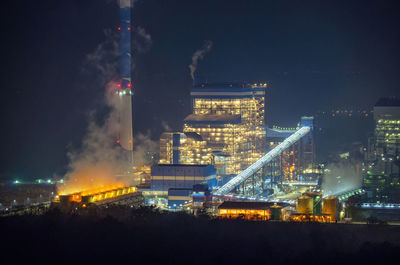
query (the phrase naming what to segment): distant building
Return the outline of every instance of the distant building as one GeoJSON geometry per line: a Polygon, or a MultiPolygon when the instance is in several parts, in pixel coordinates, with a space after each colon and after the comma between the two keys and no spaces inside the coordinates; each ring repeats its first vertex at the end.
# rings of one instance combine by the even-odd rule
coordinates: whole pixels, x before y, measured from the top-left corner
{"type": "Polygon", "coordinates": [[[367,191],[368,196],[367,201],[374,203],[383,203],[381,202],[395,203],[400,202],[400,98],[380,98],[374,107],[374,117],[375,125],[374,136],[370,141],[369,145],[368,166],[368,170],[364,176],[364,187],[367,191]]]}
{"type": "Polygon", "coordinates": [[[377,156],[381,156],[390,160],[390,157],[392,160],[399,159],[400,149],[400,99],[394,98],[381,98],[374,107],[375,133],[375,150],[377,156]]]}

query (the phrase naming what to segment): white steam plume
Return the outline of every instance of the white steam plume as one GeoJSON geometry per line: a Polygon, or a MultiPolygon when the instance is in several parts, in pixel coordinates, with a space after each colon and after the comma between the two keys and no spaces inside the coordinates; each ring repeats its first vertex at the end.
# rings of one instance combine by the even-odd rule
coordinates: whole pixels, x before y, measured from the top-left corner
{"type": "MultiPolygon", "coordinates": [[[[79,191],[96,189],[112,185],[134,185],[136,180],[132,174],[121,174],[121,172],[133,172],[132,166],[141,166],[148,162],[148,152],[156,152],[158,149],[158,144],[150,139],[149,134],[137,134],[134,138],[134,151],[133,155],[134,161],[134,165],[130,164],[124,159],[124,155],[120,146],[115,143],[119,128],[118,110],[119,104],[118,98],[115,92],[116,83],[108,81],[114,79],[118,76],[119,48],[118,34],[114,33],[110,30],[105,30],[106,40],[99,44],[93,52],[87,55],[82,72],[88,74],[93,74],[97,77],[96,84],[100,88],[99,93],[104,93],[104,106],[99,106],[98,110],[106,106],[109,111],[100,125],[96,121],[96,111],[92,111],[89,117],[88,131],[82,142],[82,149],[67,153],[69,160],[68,171],[64,177],[65,182],[57,187],[60,193],[66,194],[79,191]]],[[[142,34],[146,40],[151,39],[150,35],[146,34],[142,34]]]]}
{"type": "Polygon", "coordinates": [[[118,66],[119,62],[119,45],[118,34],[114,32],[107,28],[104,32],[105,36],[105,40],[96,47],[94,51],[86,56],[86,60],[83,67],[82,72],[85,74],[94,72],[98,78],[96,81],[98,82],[100,86],[104,87],[110,80],[114,79],[117,75],[118,66]]]}
{"type": "Polygon", "coordinates": [[[209,40],[205,40],[207,41],[204,41],[203,47],[195,52],[192,57],[192,62],[189,66],[190,72],[190,74],[193,80],[194,80],[194,74],[197,68],[198,62],[200,60],[204,58],[205,54],[209,52],[211,50],[213,43],[213,42],[209,40]]]}
{"type": "Polygon", "coordinates": [[[136,0],[117,0],[118,4],[120,8],[132,7],[134,2],[136,2],[136,0]]]}
{"type": "Polygon", "coordinates": [[[142,53],[147,52],[150,48],[152,44],[152,39],[151,35],[146,32],[145,29],[139,26],[135,28],[137,29],[135,31],[134,29],[133,45],[138,53],[142,53]]]}
{"type": "Polygon", "coordinates": [[[166,121],[161,121],[161,125],[164,131],[168,132],[172,131],[172,129],[166,121]]]}
{"type": "Polygon", "coordinates": [[[323,195],[335,195],[354,189],[361,187],[361,178],[357,175],[355,166],[348,162],[342,162],[340,163],[336,163],[328,165],[325,171],[325,174],[323,178],[322,185],[323,195]]]}

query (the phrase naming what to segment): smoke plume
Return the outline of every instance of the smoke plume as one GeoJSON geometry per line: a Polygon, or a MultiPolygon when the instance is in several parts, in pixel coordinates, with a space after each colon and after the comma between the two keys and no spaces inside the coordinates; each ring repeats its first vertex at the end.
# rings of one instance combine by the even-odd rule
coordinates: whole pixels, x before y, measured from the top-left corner
{"type": "Polygon", "coordinates": [[[163,129],[163,131],[170,132],[172,131],[172,129],[166,121],[161,121],[161,125],[163,129]]]}
{"type": "Polygon", "coordinates": [[[349,162],[341,162],[337,163],[331,164],[326,168],[322,183],[322,189],[324,195],[335,195],[354,189],[361,187],[361,178],[357,175],[356,171],[356,167],[349,162]]]}
{"type": "Polygon", "coordinates": [[[117,2],[120,8],[131,7],[133,7],[133,3],[137,1],[138,0],[117,0],[117,2]]]}
{"type": "Polygon", "coordinates": [[[195,52],[192,57],[192,62],[189,66],[190,72],[190,74],[193,80],[194,80],[194,74],[197,68],[198,62],[198,61],[203,59],[206,53],[208,53],[211,49],[213,44],[212,41],[208,40],[204,41],[203,47],[195,52]]]}
{"type": "Polygon", "coordinates": [[[152,40],[151,35],[146,32],[145,29],[139,26],[134,30],[133,43],[133,47],[135,47],[135,51],[139,53],[143,53],[147,52],[150,48],[152,44],[152,40]]]}
{"type": "Polygon", "coordinates": [[[157,151],[158,144],[150,139],[150,133],[144,134],[137,134],[134,138],[133,164],[129,163],[125,158],[123,151],[119,145],[115,143],[116,136],[119,130],[118,113],[118,98],[114,91],[115,85],[111,81],[107,86],[105,97],[105,103],[109,109],[109,113],[105,118],[105,122],[100,125],[95,121],[95,111],[90,116],[88,130],[87,134],[83,140],[82,148],[78,151],[67,153],[70,161],[67,174],[64,178],[66,180],[64,184],[58,186],[59,192],[65,194],[80,191],[98,189],[108,186],[127,185],[137,185],[138,179],[134,177],[135,168],[144,165],[148,163],[148,154],[157,151]]]}
{"type": "MultiPolygon", "coordinates": [[[[99,93],[104,94],[104,99],[102,105],[98,105],[95,110],[91,111],[88,116],[88,127],[86,136],[82,139],[82,147],[78,150],[71,151],[67,155],[69,159],[68,171],[64,177],[64,183],[57,186],[59,193],[64,194],[113,186],[126,185],[136,185],[138,180],[135,176],[135,167],[147,164],[149,153],[156,152],[158,148],[158,144],[150,139],[150,133],[144,134],[136,134],[133,140],[134,146],[133,156],[134,160],[132,164],[125,159],[126,155],[122,149],[115,141],[119,131],[119,98],[115,90],[118,85],[114,82],[109,82],[109,80],[115,80],[118,76],[119,54],[119,45],[118,34],[114,33],[110,30],[105,30],[105,40],[97,46],[93,52],[87,55],[82,72],[84,74],[95,76],[97,80],[93,80],[97,87],[99,87],[99,93]],[[108,110],[104,116],[99,113],[104,109],[108,110]],[[101,122],[97,117],[102,116],[101,122]]],[[[140,28],[139,33],[145,40],[145,44],[151,41],[151,36],[140,28]]],[[[137,43],[133,43],[134,48],[137,43]]]]}
{"type": "Polygon", "coordinates": [[[119,38],[118,34],[109,29],[104,30],[105,40],[98,45],[93,52],[87,55],[82,70],[82,74],[95,74],[97,78],[96,82],[99,86],[103,87],[111,80],[115,79],[117,76],[118,67],[119,63],[119,38]]]}

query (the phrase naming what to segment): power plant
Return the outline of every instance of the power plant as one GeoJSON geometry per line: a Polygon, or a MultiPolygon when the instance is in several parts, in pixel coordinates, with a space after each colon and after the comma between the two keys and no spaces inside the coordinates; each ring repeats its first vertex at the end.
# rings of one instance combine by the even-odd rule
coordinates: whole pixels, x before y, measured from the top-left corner
{"type": "MultiPolygon", "coordinates": [[[[212,216],[222,218],[267,221],[320,222],[336,222],[361,208],[377,208],[381,202],[391,202],[390,197],[398,196],[399,177],[399,100],[381,99],[374,108],[375,132],[365,160],[369,164],[358,163],[357,174],[366,170],[363,187],[331,193],[325,192],[322,187],[322,177],[325,172],[324,165],[316,163],[316,132],[319,128],[314,116],[299,115],[297,123],[288,128],[277,126],[268,126],[266,122],[269,82],[203,82],[194,76],[195,67],[191,66],[193,85],[188,91],[191,102],[191,112],[186,115],[179,130],[162,132],[159,139],[159,161],[150,165],[139,165],[146,180],[135,187],[132,183],[114,186],[106,184],[102,189],[77,190],[66,194],[60,193],[53,199],[53,204],[68,209],[115,204],[140,206],[144,204],[158,207],[163,210],[196,212],[204,210],[212,216]],[[347,204],[348,198],[362,197],[352,202],[347,204]]],[[[119,0],[120,23],[117,29],[120,35],[119,48],[119,79],[115,81],[113,97],[117,113],[116,122],[118,126],[116,140],[121,160],[129,163],[129,169],[121,168],[118,176],[130,175],[133,164],[133,124],[132,105],[134,93],[134,85],[132,79],[132,50],[131,39],[133,28],[131,18],[133,0],[119,0]]],[[[341,154],[340,158],[347,158],[350,154],[341,154]]],[[[96,182],[95,175],[90,183],[96,182]]],[[[105,183],[95,183],[98,187],[105,183]]]]}
{"type": "Polygon", "coordinates": [[[373,265],[398,263],[400,248],[400,96],[400,49],[398,1],[223,1],[118,0],[52,1],[4,1],[2,8],[2,61],[3,87],[0,107],[2,112],[0,171],[0,224],[2,264],[164,264],[185,265],[306,264],[373,265]]]}
{"type": "MultiPolygon", "coordinates": [[[[268,128],[265,123],[267,82],[250,83],[242,82],[207,83],[195,79],[190,92],[193,112],[185,117],[181,131],[161,133],[160,141],[159,164],[151,166],[150,179],[137,190],[137,187],[112,187],[99,191],[80,191],[69,194],[61,194],[53,201],[65,208],[69,205],[86,208],[88,204],[99,205],[117,202],[129,202],[133,194],[137,197],[144,196],[146,205],[155,205],[172,211],[206,209],[210,212],[223,218],[244,218],[250,220],[269,220],[333,222],[337,220],[338,214],[337,199],[333,197],[323,198],[319,192],[321,180],[321,172],[316,168],[314,135],[315,131],[314,116],[302,116],[299,123],[291,129],[276,127],[268,128]]],[[[131,22],[132,0],[119,0],[120,22],[118,29],[120,36],[120,77],[115,88],[118,116],[118,133],[116,141],[121,148],[122,157],[133,166],[133,147],[132,102],[134,91],[131,73],[132,54],[131,35],[133,28],[131,22]]],[[[136,201],[135,206],[142,205],[136,201]]]]}

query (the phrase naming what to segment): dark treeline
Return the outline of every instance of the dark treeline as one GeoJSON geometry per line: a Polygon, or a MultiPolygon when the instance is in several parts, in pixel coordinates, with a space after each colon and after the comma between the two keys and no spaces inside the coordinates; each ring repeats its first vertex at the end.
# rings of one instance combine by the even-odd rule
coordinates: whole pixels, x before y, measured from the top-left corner
{"type": "Polygon", "coordinates": [[[8,264],[85,264],[209,264],[396,264],[400,250],[400,227],[383,225],[308,224],[304,223],[251,222],[239,220],[212,220],[206,217],[196,217],[180,213],[161,213],[148,208],[129,210],[117,208],[109,208],[100,213],[95,211],[77,215],[66,214],[53,210],[41,216],[17,216],[0,218],[2,245],[2,259],[9,260],[8,264]]]}

